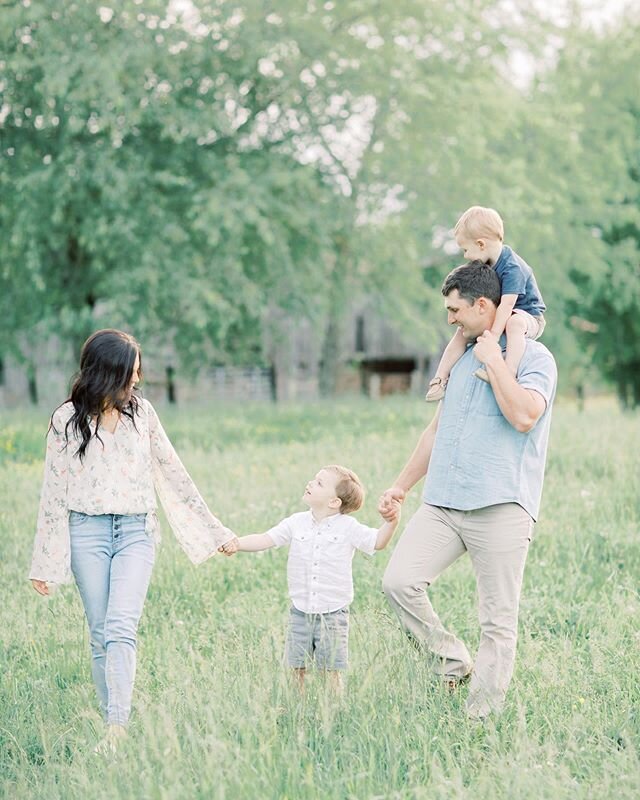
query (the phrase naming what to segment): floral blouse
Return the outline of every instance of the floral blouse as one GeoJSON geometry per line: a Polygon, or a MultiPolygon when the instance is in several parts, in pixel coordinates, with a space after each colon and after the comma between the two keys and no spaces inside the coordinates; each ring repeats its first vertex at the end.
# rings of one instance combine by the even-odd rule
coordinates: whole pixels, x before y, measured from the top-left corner
{"type": "Polygon", "coordinates": [[[30,578],[57,583],[71,582],[70,555],[69,514],[71,510],[91,515],[146,513],[146,531],[159,542],[160,532],[156,509],[156,491],[179,544],[194,564],[201,563],[215,553],[220,545],[233,538],[233,534],[211,513],[172,446],[151,403],[141,398],[135,424],[122,414],[113,434],[99,426],[100,441],[93,436],[86,449],[83,463],[75,453],[79,444],[70,426],[68,444],[64,429],[75,409],[70,401],[55,411],[47,439],[44,479],[41,496],[30,578]]]}

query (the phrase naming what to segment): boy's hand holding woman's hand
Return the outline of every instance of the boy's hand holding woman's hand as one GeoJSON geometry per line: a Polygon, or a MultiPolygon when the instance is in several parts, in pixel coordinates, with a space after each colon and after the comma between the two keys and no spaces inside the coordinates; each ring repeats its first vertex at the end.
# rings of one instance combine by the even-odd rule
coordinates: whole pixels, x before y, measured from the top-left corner
{"type": "Polygon", "coordinates": [[[233,536],[235,537],[226,542],[218,548],[218,552],[228,556],[231,556],[236,553],[239,549],[239,541],[237,536],[233,536]]]}

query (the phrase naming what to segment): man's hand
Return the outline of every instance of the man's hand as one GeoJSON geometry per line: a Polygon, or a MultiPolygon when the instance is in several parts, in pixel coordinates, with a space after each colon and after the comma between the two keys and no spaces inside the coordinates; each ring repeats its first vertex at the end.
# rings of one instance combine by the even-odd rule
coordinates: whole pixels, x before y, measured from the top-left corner
{"type": "Polygon", "coordinates": [[[402,489],[398,487],[391,487],[384,492],[379,499],[378,510],[385,521],[390,522],[394,522],[399,511],[399,507],[404,501],[407,493],[402,489]]]}
{"type": "Polygon", "coordinates": [[[485,330],[481,336],[479,336],[473,349],[474,356],[483,364],[487,365],[498,360],[502,360],[502,352],[499,342],[496,338],[489,330],[485,330]]]}
{"type": "Polygon", "coordinates": [[[239,549],[239,542],[238,537],[234,537],[234,538],[225,543],[220,547],[218,548],[218,552],[222,553],[228,556],[231,556],[236,553],[239,549]]]}
{"type": "Polygon", "coordinates": [[[50,591],[48,585],[46,581],[31,579],[32,584],[34,589],[40,594],[44,596],[50,595],[50,591]]]}

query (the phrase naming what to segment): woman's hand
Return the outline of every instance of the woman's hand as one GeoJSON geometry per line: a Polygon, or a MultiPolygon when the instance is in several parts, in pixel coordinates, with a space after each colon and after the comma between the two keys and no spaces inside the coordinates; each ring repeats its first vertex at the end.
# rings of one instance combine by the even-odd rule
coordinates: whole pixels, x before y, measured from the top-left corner
{"type": "Polygon", "coordinates": [[[234,537],[234,538],[224,543],[222,546],[218,548],[218,552],[222,553],[228,556],[230,556],[238,552],[239,544],[238,537],[234,537]]]}
{"type": "Polygon", "coordinates": [[[34,589],[41,595],[46,596],[50,595],[50,591],[47,582],[42,580],[30,579],[34,589]]]}

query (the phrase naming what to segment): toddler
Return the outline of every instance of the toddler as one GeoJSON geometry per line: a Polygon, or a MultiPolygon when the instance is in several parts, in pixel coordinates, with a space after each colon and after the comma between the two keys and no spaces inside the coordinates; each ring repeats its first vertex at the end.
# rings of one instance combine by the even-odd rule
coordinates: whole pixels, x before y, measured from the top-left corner
{"type": "MultiPolygon", "coordinates": [[[[506,332],[506,364],[514,378],[525,349],[525,338],[537,339],[542,335],[546,323],[543,315],[546,308],[540,293],[532,270],[522,258],[503,242],[504,228],[502,219],[494,209],[474,206],[465,211],[457,223],[454,230],[457,243],[469,261],[480,261],[494,267],[501,283],[501,300],[490,332],[498,339],[506,332]]],[[[459,329],[445,349],[434,378],[430,381],[426,399],[429,403],[440,400],[444,397],[447,382],[452,368],[465,351],[467,344],[459,329]]],[[[473,374],[484,381],[489,381],[487,373],[482,367],[473,374]]]]}

